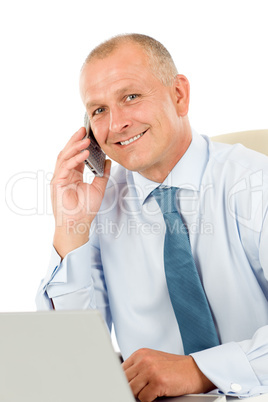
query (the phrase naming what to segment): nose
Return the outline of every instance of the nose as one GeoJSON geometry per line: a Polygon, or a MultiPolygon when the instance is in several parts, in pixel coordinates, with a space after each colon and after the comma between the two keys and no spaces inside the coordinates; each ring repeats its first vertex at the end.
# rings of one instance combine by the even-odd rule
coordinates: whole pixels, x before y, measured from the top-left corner
{"type": "Polygon", "coordinates": [[[125,110],[117,106],[110,109],[110,121],[109,128],[111,132],[117,133],[121,133],[131,126],[131,121],[126,115],[125,110]]]}

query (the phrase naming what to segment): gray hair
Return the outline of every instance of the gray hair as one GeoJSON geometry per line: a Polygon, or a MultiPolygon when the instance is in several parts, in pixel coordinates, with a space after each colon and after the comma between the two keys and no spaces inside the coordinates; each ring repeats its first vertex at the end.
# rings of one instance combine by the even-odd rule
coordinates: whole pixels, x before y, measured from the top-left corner
{"type": "Polygon", "coordinates": [[[141,34],[134,34],[124,34],[118,35],[107,40],[96,47],[90,52],[85,61],[84,65],[95,59],[103,59],[110,55],[114,51],[118,49],[122,45],[129,43],[133,43],[140,46],[148,57],[149,64],[155,76],[166,86],[170,86],[178,72],[173,60],[167,49],[158,41],[151,37],[141,34]]]}

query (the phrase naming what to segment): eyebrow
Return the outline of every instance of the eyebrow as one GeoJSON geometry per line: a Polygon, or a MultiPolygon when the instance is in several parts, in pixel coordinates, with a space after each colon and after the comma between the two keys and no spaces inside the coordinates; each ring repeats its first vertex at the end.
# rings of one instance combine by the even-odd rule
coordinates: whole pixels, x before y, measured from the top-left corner
{"type": "Polygon", "coordinates": [[[100,105],[100,103],[94,102],[89,102],[86,104],[86,108],[89,109],[100,105]]]}

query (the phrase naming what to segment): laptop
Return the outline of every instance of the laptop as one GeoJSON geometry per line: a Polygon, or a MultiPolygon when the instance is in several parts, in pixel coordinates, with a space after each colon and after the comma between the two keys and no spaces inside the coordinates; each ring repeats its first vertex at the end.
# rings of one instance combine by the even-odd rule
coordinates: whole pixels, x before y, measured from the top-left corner
{"type": "Polygon", "coordinates": [[[70,312],[51,311],[47,312],[23,313],[0,313],[0,402],[104,402],[108,401],[125,402],[135,402],[134,398],[120,364],[119,359],[113,349],[106,325],[98,311],[76,311],[70,312]]]}
{"type": "MultiPolygon", "coordinates": [[[[98,311],[51,311],[47,312],[17,313],[0,313],[0,401],[7,402],[124,402],[135,402],[134,398],[120,363],[118,356],[114,351],[106,325],[98,311]]],[[[194,396],[193,399],[189,397],[165,398],[166,402],[171,401],[188,402],[211,402],[218,401],[217,397],[194,396]]]]}

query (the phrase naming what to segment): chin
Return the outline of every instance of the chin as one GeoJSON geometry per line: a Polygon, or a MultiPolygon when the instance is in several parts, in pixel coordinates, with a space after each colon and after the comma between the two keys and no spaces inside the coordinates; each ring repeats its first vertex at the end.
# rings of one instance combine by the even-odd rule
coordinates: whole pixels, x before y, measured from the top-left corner
{"type": "Polygon", "coordinates": [[[133,171],[140,171],[144,169],[148,166],[148,162],[146,158],[146,162],[142,161],[141,158],[134,158],[136,157],[128,158],[116,158],[111,156],[111,158],[128,170],[133,171]]]}
{"type": "Polygon", "coordinates": [[[139,172],[143,170],[144,168],[144,166],[135,164],[127,163],[120,163],[123,167],[130,171],[137,172],[139,172]]]}

